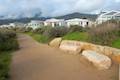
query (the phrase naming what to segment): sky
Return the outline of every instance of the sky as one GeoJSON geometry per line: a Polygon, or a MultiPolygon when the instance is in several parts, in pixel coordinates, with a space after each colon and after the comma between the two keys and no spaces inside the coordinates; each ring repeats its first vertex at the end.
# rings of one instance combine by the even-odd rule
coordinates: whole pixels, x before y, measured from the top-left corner
{"type": "Polygon", "coordinates": [[[65,14],[77,12],[84,13],[99,13],[101,11],[116,10],[120,10],[120,0],[0,0],[0,16],[5,16],[9,18],[14,17],[24,16],[31,17],[35,15],[33,14],[41,14],[43,16],[57,16],[65,14]]]}

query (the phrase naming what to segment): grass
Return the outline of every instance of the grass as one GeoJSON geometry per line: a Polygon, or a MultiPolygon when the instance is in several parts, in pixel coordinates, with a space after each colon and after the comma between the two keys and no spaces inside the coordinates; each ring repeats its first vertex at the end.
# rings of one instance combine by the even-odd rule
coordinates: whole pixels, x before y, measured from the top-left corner
{"type": "Polygon", "coordinates": [[[40,34],[33,33],[31,32],[26,33],[31,36],[37,41],[41,43],[48,43],[49,41],[49,39],[47,37],[40,34]]]}
{"type": "MultiPolygon", "coordinates": [[[[86,32],[72,32],[74,33],[69,33],[64,36],[63,37],[64,40],[73,40],[80,41],[89,42],[88,35],[86,32]]],[[[26,33],[31,36],[36,40],[41,43],[47,43],[51,40],[47,38],[47,37],[40,34],[36,34],[31,32],[26,33]]],[[[112,46],[110,47],[119,48],[120,50],[120,38],[112,42],[112,46]]],[[[107,46],[107,45],[106,44],[106,46],[107,46]]]]}
{"type": "Polygon", "coordinates": [[[0,52],[0,80],[8,80],[9,76],[8,71],[9,73],[9,69],[10,65],[9,67],[11,60],[11,54],[10,53],[12,52],[0,52]]]}
{"type": "Polygon", "coordinates": [[[118,38],[118,39],[112,42],[112,47],[119,48],[120,50],[120,38],[118,38]]]}
{"type": "MultiPolygon", "coordinates": [[[[87,33],[85,32],[72,32],[74,33],[69,33],[62,38],[65,40],[75,40],[80,41],[89,42],[87,33]]],[[[119,48],[120,50],[120,38],[116,40],[115,39],[112,43],[112,46],[110,47],[119,48]]]]}
{"type": "Polygon", "coordinates": [[[88,41],[88,36],[86,32],[72,32],[74,33],[69,33],[62,38],[65,40],[71,40],[84,41],[88,41]]]}

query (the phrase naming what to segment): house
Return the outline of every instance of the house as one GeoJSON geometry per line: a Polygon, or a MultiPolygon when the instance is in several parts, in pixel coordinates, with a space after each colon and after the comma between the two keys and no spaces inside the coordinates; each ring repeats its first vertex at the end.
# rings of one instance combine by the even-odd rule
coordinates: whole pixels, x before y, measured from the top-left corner
{"type": "Polygon", "coordinates": [[[9,26],[15,28],[16,27],[21,28],[25,27],[25,24],[23,23],[17,22],[13,22],[15,23],[9,23],[9,26]]]}
{"type": "Polygon", "coordinates": [[[44,20],[44,26],[49,26],[53,27],[58,26],[65,26],[65,23],[64,19],[58,19],[53,18],[49,19],[48,18],[45,22],[44,20]]]}
{"type": "Polygon", "coordinates": [[[44,26],[44,22],[39,20],[33,20],[29,23],[28,23],[27,27],[30,27],[34,29],[44,26]]]}
{"type": "Polygon", "coordinates": [[[1,25],[0,28],[8,28],[10,26],[6,24],[7,25],[1,25]]]}
{"type": "Polygon", "coordinates": [[[73,25],[76,25],[84,27],[89,26],[91,23],[91,21],[87,19],[73,18],[75,19],[72,19],[66,20],[66,26],[69,27],[73,25]]]}
{"type": "Polygon", "coordinates": [[[98,16],[98,17],[96,21],[97,24],[100,24],[109,20],[113,20],[111,19],[116,20],[120,20],[120,11],[108,11],[110,12],[102,13],[98,16]]]}

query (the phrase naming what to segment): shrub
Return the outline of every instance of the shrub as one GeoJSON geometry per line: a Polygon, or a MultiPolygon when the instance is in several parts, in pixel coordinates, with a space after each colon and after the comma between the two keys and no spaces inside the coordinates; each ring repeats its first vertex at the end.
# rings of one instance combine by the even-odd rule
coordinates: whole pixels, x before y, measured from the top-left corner
{"type": "Polygon", "coordinates": [[[48,28],[47,28],[43,34],[44,35],[48,37],[49,38],[61,37],[65,35],[66,33],[67,35],[68,29],[69,28],[63,27],[53,27],[55,28],[50,27],[48,28]]]}
{"type": "Polygon", "coordinates": [[[29,27],[27,27],[26,30],[26,32],[29,32],[33,30],[33,28],[29,27]]]}
{"type": "Polygon", "coordinates": [[[120,27],[119,26],[116,22],[112,22],[108,21],[110,22],[106,22],[102,24],[98,25],[95,27],[90,29],[88,32],[90,39],[91,42],[103,45],[111,45],[113,40],[117,39],[119,36],[120,27]]]}
{"type": "Polygon", "coordinates": [[[42,34],[46,31],[45,30],[49,29],[51,27],[47,26],[43,26],[45,27],[35,28],[37,29],[33,30],[33,33],[42,34]]]}
{"type": "Polygon", "coordinates": [[[8,71],[9,73],[9,69],[10,65],[9,67],[11,59],[11,55],[9,51],[16,50],[18,48],[18,44],[16,38],[16,33],[13,31],[3,28],[1,29],[0,30],[0,80],[8,80],[9,76],[8,71]]]}
{"type": "Polygon", "coordinates": [[[9,76],[8,71],[9,73],[9,67],[11,59],[11,54],[10,56],[9,52],[2,52],[0,55],[0,80],[8,80],[9,76]]]}
{"type": "Polygon", "coordinates": [[[7,30],[5,29],[3,30],[4,29],[0,30],[0,51],[5,51],[14,50],[18,48],[18,44],[16,38],[16,33],[13,31],[7,30]]]}
{"type": "Polygon", "coordinates": [[[83,27],[82,26],[74,25],[75,26],[70,26],[69,31],[70,33],[75,32],[82,32],[83,31],[83,27]]]}

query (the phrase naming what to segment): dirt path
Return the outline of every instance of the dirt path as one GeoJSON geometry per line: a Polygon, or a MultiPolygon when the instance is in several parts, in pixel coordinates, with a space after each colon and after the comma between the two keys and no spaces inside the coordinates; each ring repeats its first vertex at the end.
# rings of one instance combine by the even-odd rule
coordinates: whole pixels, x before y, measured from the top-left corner
{"type": "Polygon", "coordinates": [[[87,63],[89,62],[84,59],[84,58],[79,55],[75,56],[76,55],[70,55],[66,54],[63,52],[57,49],[52,48],[46,45],[40,44],[34,40],[30,37],[26,35],[19,35],[18,39],[20,44],[20,50],[14,53],[13,56],[12,61],[10,75],[11,73],[11,80],[118,80],[118,66],[115,64],[113,64],[111,68],[109,70],[101,71],[98,70],[92,66],[91,67],[91,63],[87,63]]]}

